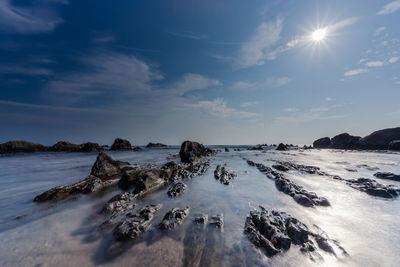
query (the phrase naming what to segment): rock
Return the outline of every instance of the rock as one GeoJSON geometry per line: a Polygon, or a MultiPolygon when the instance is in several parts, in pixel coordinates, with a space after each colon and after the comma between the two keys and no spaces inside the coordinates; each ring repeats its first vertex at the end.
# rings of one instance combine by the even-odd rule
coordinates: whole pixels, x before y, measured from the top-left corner
{"type": "Polygon", "coordinates": [[[103,148],[97,143],[87,142],[80,145],[80,152],[98,152],[103,150],[103,148]]]}
{"type": "Polygon", "coordinates": [[[363,168],[371,171],[380,169],[377,167],[370,166],[366,164],[360,164],[355,167],[362,168],[363,168]]]}
{"type": "Polygon", "coordinates": [[[279,171],[286,172],[290,170],[288,167],[284,166],[279,164],[280,165],[273,165],[272,167],[277,170],[279,171]]]}
{"type": "Polygon", "coordinates": [[[288,149],[287,146],[282,143],[280,143],[276,149],[276,150],[281,151],[286,151],[288,149]]]}
{"type": "Polygon", "coordinates": [[[196,217],[195,216],[194,223],[199,224],[206,224],[208,221],[208,216],[207,214],[203,214],[203,215],[196,217]]]}
{"type": "Polygon", "coordinates": [[[223,214],[218,214],[216,215],[211,217],[209,221],[209,224],[214,227],[217,228],[221,229],[222,230],[224,225],[223,216],[223,214]]]}
{"type": "Polygon", "coordinates": [[[161,230],[162,229],[165,230],[169,230],[174,228],[182,223],[189,213],[190,209],[191,208],[187,207],[184,209],[174,208],[166,213],[162,221],[159,226],[161,230]]]}
{"type": "Polygon", "coordinates": [[[396,151],[400,151],[400,140],[393,140],[395,141],[391,141],[388,146],[388,149],[391,150],[396,151]]]}
{"type": "Polygon", "coordinates": [[[71,142],[65,141],[59,141],[50,148],[50,151],[57,152],[78,152],[82,149],[81,148],[79,145],[70,143],[71,142]]]}
{"type": "Polygon", "coordinates": [[[398,128],[390,128],[376,131],[365,137],[361,139],[361,144],[364,149],[380,149],[384,150],[388,149],[389,145],[392,141],[399,140],[400,140],[400,127],[396,127],[398,128]]]}
{"type": "Polygon", "coordinates": [[[318,139],[313,142],[313,147],[316,148],[326,148],[330,147],[331,143],[331,139],[329,137],[326,137],[318,139]]]}
{"type": "Polygon", "coordinates": [[[146,147],[147,148],[167,148],[168,146],[164,144],[160,143],[151,143],[151,142],[147,144],[146,147]]]}
{"type": "Polygon", "coordinates": [[[330,148],[341,149],[355,149],[359,148],[359,142],[361,139],[361,137],[357,136],[352,136],[347,133],[344,133],[337,135],[331,139],[331,143],[330,148]]]}
{"type": "Polygon", "coordinates": [[[141,193],[143,194],[153,190],[157,189],[166,184],[170,177],[168,172],[160,168],[145,168],[143,169],[139,169],[124,173],[122,177],[118,183],[119,187],[125,190],[132,188],[135,195],[141,193]]]}
{"type": "Polygon", "coordinates": [[[187,187],[187,185],[182,182],[176,182],[170,187],[167,193],[169,197],[175,197],[182,194],[186,191],[187,187]]]}
{"type": "Polygon", "coordinates": [[[125,162],[114,160],[104,152],[100,152],[97,157],[95,162],[91,170],[91,175],[98,177],[103,181],[107,181],[105,180],[120,178],[124,172],[128,169],[132,169],[133,167],[129,165],[129,162],[125,162]]]}
{"type": "Polygon", "coordinates": [[[110,214],[111,214],[109,219],[102,224],[107,224],[111,223],[113,219],[114,219],[120,215],[127,212],[131,210],[135,207],[135,204],[131,202],[134,198],[134,197],[133,193],[129,192],[124,192],[126,193],[119,194],[111,198],[104,206],[101,211],[101,213],[110,214]]]}
{"type": "Polygon", "coordinates": [[[374,180],[366,178],[360,178],[356,179],[346,180],[347,184],[354,188],[358,190],[366,193],[373,196],[385,198],[394,198],[400,195],[400,189],[397,187],[393,185],[386,185],[378,183],[374,180]]]}
{"type": "Polygon", "coordinates": [[[133,214],[127,214],[124,220],[119,224],[115,228],[113,232],[114,237],[119,241],[130,239],[134,239],[139,236],[145,232],[150,228],[152,219],[153,219],[155,213],[162,207],[160,203],[157,205],[148,205],[141,209],[139,213],[133,214]]]}
{"type": "Polygon", "coordinates": [[[134,151],[140,151],[144,150],[140,147],[137,146],[131,149],[134,151]]]}
{"type": "Polygon", "coordinates": [[[237,177],[237,175],[232,171],[226,170],[226,168],[218,164],[214,172],[214,176],[217,180],[218,178],[220,182],[226,185],[228,185],[230,180],[237,177]]]}
{"type": "Polygon", "coordinates": [[[9,141],[2,144],[0,144],[0,154],[17,153],[41,152],[45,151],[46,147],[40,144],[21,140],[17,140],[15,141],[9,141]]]}
{"type": "MultiPolygon", "coordinates": [[[[252,243],[257,247],[261,248],[268,257],[270,257],[282,252],[286,251],[292,247],[292,245],[299,245],[302,252],[308,255],[312,258],[317,249],[311,239],[314,239],[318,244],[320,249],[321,249],[336,256],[330,243],[336,246],[337,241],[328,239],[319,234],[312,231],[302,222],[286,213],[273,210],[268,210],[261,206],[260,207],[260,211],[256,210],[250,211],[250,215],[246,219],[244,232],[250,241],[252,243]]],[[[347,254],[344,249],[339,246],[337,248],[342,250],[343,254],[347,254]]]]}
{"type": "Polygon", "coordinates": [[[119,138],[118,138],[114,140],[114,142],[111,147],[110,150],[131,150],[132,148],[131,143],[127,140],[119,138]]]}
{"type": "Polygon", "coordinates": [[[263,147],[261,146],[254,146],[247,149],[248,150],[263,150],[263,147]]]}
{"type": "Polygon", "coordinates": [[[229,152],[229,148],[227,147],[225,147],[225,152],[229,152]]]}
{"type": "Polygon", "coordinates": [[[192,163],[202,158],[203,157],[208,156],[212,154],[212,150],[209,149],[205,147],[201,144],[197,142],[187,141],[186,141],[182,143],[179,155],[180,155],[181,161],[185,163],[192,163]]]}
{"type": "Polygon", "coordinates": [[[383,179],[391,180],[400,182],[400,175],[397,175],[393,173],[389,172],[378,172],[373,175],[378,178],[383,179]]]}

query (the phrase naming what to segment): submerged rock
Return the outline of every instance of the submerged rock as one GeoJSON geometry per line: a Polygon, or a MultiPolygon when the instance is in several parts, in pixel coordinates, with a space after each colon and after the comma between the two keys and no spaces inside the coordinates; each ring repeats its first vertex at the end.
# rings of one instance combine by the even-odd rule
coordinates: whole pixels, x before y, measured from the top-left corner
{"type": "Polygon", "coordinates": [[[230,180],[238,176],[232,171],[228,170],[226,170],[226,168],[218,164],[214,172],[214,176],[217,180],[218,178],[220,182],[226,185],[228,185],[230,180]]]}
{"type": "Polygon", "coordinates": [[[41,152],[46,150],[46,147],[40,144],[21,140],[17,140],[15,141],[9,141],[2,144],[0,144],[0,154],[13,153],[22,153],[37,152],[41,152]]]}
{"type": "Polygon", "coordinates": [[[202,158],[203,157],[211,155],[213,152],[212,150],[205,147],[201,144],[197,142],[187,141],[186,141],[182,143],[179,154],[182,162],[187,163],[192,163],[202,158]]]}
{"type": "Polygon", "coordinates": [[[134,239],[145,232],[150,228],[152,219],[153,219],[154,215],[162,206],[161,203],[157,205],[148,205],[141,209],[138,213],[134,214],[127,214],[124,220],[114,228],[113,234],[117,241],[122,241],[128,239],[134,239]]]}
{"type": "Polygon", "coordinates": [[[400,192],[399,188],[393,185],[387,185],[381,184],[377,182],[374,180],[366,178],[360,178],[356,179],[353,179],[345,181],[352,187],[358,190],[366,193],[373,196],[385,198],[393,198],[399,196],[400,192]]]}
{"type": "MultiPolygon", "coordinates": [[[[317,233],[310,231],[308,227],[302,222],[286,213],[273,210],[268,210],[261,206],[260,207],[260,211],[256,210],[250,211],[250,215],[246,219],[244,232],[250,241],[257,247],[261,248],[268,257],[270,257],[282,252],[287,251],[293,245],[299,245],[302,252],[309,255],[312,259],[315,256],[319,256],[317,249],[312,240],[313,238],[317,243],[319,248],[328,253],[335,255],[334,250],[332,246],[336,246],[337,241],[329,239],[317,233]]],[[[343,254],[347,254],[344,249],[339,246],[337,247],[342,250],[343,254]]]]}
{"type": "Polygon", "coordinates": [[[162,229],[165,230],[169,230],[174,228],[182,223],[189,213],[190,209],[191,208],[187,207],[184,209],[174,208],[166,213],[162,221],[159,226],[161,230],[162,229]]]}
{"type": "Polygon", "coordinates": [[[181,195],[186,191],[187,187],[187,185],[182,182],[176,182],[170,187],[167,193],[169,197],[175,197],[181,195]]]}
{"type": "Polygon", "coordinates": [[[400,175],[397,175],[393,173],[389,172],[378,172],[373,175],[378,178],[383,179],[391,180],[400,182],[400,175]]]}
{"type": "Polygon", "coordinates": [[[281,151],[285,151],[289,148],[285,145],[286,144],[280,143],[276,149],[276,150],[281,151]]]}
{"type": "Polygon", "coordinates": [[[146,147],[147,148],[167,148],[168,146],[164,144],[160,143],[153,143],[151,142],[147,144],[146,147]]]}
{"type": "Polygon", "coordinates": [[[116,138],[110,149],[111,150],[131,150],[132,148],[131,143],[127,140],[119,138],[116,138]]]}

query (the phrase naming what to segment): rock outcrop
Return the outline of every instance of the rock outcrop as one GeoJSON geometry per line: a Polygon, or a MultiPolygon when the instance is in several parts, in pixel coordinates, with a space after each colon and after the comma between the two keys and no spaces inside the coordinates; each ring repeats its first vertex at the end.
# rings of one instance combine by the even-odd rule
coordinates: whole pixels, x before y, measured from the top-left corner
{"type": "Polygon", "coordinates": [[[168,146],[164,144],[160,143],[153,143],[151,142],[147,144],[146,147],[147,148],[167,148],[168,146]]]}
{"type": "Polygon", "coordinates": [[[359,143],[361,139],[361,137],[357,136],[353,136],[347,133],[344,133],[337,135],[331,139],[331,141],[330,148],[339,149],[356,149],[359,147],[359,143]]]}
{"type": "Polygon", "coordinates": [[[136,204],[132,202],[134,198],[134,197],[133,193],[129,192],[124,192],[126,193],[118,194],[110,199],[104,206],[101,211],[101,213],[110,215],[109,219],[106,220],[103,224],[103,225],[112,223],[114,219],[121,215],[130,211],[136,206],[136,204]]]}
{"type": "Polygon", "coordinates": [[[88,142],[87,142],[80,145],[80,152],[99,152],[103,150],[104,150],[98,143],[88,142]]]}
{"type": "Polygon", "coordinates": [[[71,142],[65,141],[59,141],[50,148],[50,151],[55,152],[79,152],[80,150],[80,145],[69,143],[71,142]]]}
{"type": "Polygon", "coordinates": [[[21,140],[18,140],[14,141],[10,141],[0,144],[0,154],[19,153],[40,152],[46,151],[46,147],[40,144],[21,140]]]}
{"type": "Polygon", "coordinates": [[[329,137],[326,137],[318,139],[313,142],[313,147],[316,148],[329,148],[331,144],[331,139],[329,137]]]}
{"type": "Polygon", "coordinates": [[[313,232],[302,222],[286,213],[273,210],[268,210],[262,206],[260,206],[260,211],[256,210],[251,211],[245,222],[245,227],[244,231],[250,241],[257,247],[261,248],[268,257],[270,257],[290,249],[292,245],[300,246],[300,251],[304,253],[314,260],[314,257],[321,258],[318,252],[318,248],[330,254],[336,255],[334,247],[341,251],[343,255],[347,255],[347,252],[339,245],[337,241],[328,238],[326,234],[313,232]]]}
{"type": "Polygon", "coordinates": [[[373,196],[385,198],[394,198],[400,195],[400,189],[397,187],[393,185],[387,185],[381,184],[372,179],[364,178],[360,178],[356,179],[346,180],[347,184],[354,188],[358,190],[366,193],[373,196]]]}
{"type": "Polygon", "coordinates": [[[118,138],[114,140],[114,142],[111,147],[110,150],[131,150],[132,148],[131,143],[127,140],[119,138],[118,138]]]}
{"type": "Polygon", "coordinates": [[[186,191],[187,187],[187,185],[182,182],[175,182],[169,189],[167,193],[169,197],[175,197],[181,195],[186,191]]]}
{"type": "Polygon", "coordinates": [[[215,168],[214,175],[215,179],[217,179],[222,183],[226,185],[229,185],[230,180],[237,177],[237,176],[233,171],[227,170],[224,166],[220,165],[217,165],[216,170],[215,168]]]}
{"type": "Polygon", "coordinates": [[[382,179],[391,180],[400,182],[400,175],[397,175],[393,173],[389,172],[378,172],[373,175],[376,177],[382,179]]]}
{"type": "Polygon", "coordinates": [[[182,143],[179,154],[182,162],[187,163],[192,163],[202,158],[203,157],[211,155],[213,152],[212,150],[207,148],[203,145],[197,142],[187,141],[186,141],[182,143]]]}
{"type": "Polygon", "coordinates": [[[281,151],[285,151],[289,148],[285,145],[286,144],[280,143],[276,149],[276,150],[281,151]]]}
{"type": "Polygon", "coordinates": [[[371,149],[384,150],[388,149],[389,145],[392,141],[399,140],[400,140],[400,127],[396,127],[398,128],[390,128],[376,131],[365,137],[361,139],[361,145],[366,149],[371,149]]]}
{"type": "Polygon", "coordinates": [[[162,221],[159,225],[159,228],[165,230],[170,230],[183,223],[184,219],[188,216],[190,209],[189,207],[183,208],[185,209],[174,208],[166,213],[162,221]]]}

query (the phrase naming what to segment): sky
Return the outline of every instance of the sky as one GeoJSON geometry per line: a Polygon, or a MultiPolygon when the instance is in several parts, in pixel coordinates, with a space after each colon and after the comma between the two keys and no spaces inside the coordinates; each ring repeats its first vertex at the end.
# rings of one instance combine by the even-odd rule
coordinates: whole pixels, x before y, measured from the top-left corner
{"type": "Polygon", "coordinates": [[[211,0],[122,0],[118,1],[98,0],[0,0],[0,143],[10,140],[28,140],[48,145],[63,140],[79,143],[91,141],[110,145],[115,137],[125,138],[138,145],[154,142],[178,144],[187,139],[209,144],[237,144],[280,143],[309,144],[318,137],[331,136],[344,132],[364,136],[378,129],[400,126],[400,1],[355,0],[351,1],[325,0],[321,1],[211,0]]]}

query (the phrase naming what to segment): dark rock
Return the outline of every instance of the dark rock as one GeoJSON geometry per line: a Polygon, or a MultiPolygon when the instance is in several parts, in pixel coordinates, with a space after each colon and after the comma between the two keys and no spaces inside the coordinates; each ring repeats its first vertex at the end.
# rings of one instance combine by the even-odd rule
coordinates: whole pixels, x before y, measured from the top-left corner
{"type": "Polygon", "coordinates": [[[132,148],[131,143],[127,140],[119,138],[118,138],[114,140],[114,142],[111,147],[110,150],[131,150],[132,148]]]}
{"type": "Polygon", "coordinates": [[[125,218],[121,223],[116,226],[113,232],[114,237],[119,241],[122,241],[128,239],[134,239],[139,236],[145,232],[150,228],[152,219],[153,219],[155,213],[162,207],[160,203],[157,205],[150,205],[146,206],[140,210],[138,214],[132,214],[128,213],[125,218]]]}
{"type": "Polygon", "coordinates": [[[400,195],[400,189],[397,187],[393,185],[386,185],[378,183],[374,180],[366,178],[357,178],[359,179],[346,180],[347,184],[354,188],[358,190],[366,193],[373,196],[385,198],[394,198],[400,195]]]}
{"type": "Polygon", "coordinates": [[[133,167],[129,166],[129,162],[125,162],[114,160],[104,152],[100,152],[97,157],[95,162],[91,170],[91,175],[98,177],[103,181],[107,181],[105,180],[120,178],[125,171],[126,169],[130,169],[133,167]]]}
{"type": "Polygon", "coordinates": [[[261,146],[255,146],[248,148],[248,150],[263,150],[263,147],[261,146]]]}
{"type": "Polygon", "coordinates": [[[326,137],[318,139],[313,142],[313,147],[316,148],[326,148],[330,147],[331,143],[331,139],[329,137],[326,137]]]}
{"type": "Polygon", "coordinates": [[[220,182],[226,185],[228,185],[230,180],[238,176],[232,171],[226,170],[226,168],[218,164],[214,172],[214,176],[217,180],[218,178],[220,182]]]}
{"type": "Polygon", "coordinates": [[[218,214],[216,215],[211,217],[209,221],[209,224],[214,227],[217,228],[221,229],[222,230],[224,225],[223,216],[223,214],[218,214]]]}
{"type": "Polygon", "coordinates": [[[143,194],[153,190],[157,189],[166,184],[170,176],[168,172],[160,168],[146,168],[142,169],[139,169],[124,173],[119,182],[118,183],[119,187],[125,190],[132,188],[134,188],[132,193],[137,194],[141,193],[143,194]]]}
{"type": "Polygon", "coordinates": [[[393,173],[389,172],[378,172],[373,175],[378,178],[383,179],[391,180],[400,182],[400,175],[397,175],[393,173]]]}
{"type": "Polygon", "coordinates": [[[284,166],[279,164],[280,165],[273,165],[272,167],[277,170],[279,171],[286,172],[290,170],[288,167],[284,166]]]}
{"type": "Polygon", "coordinates": [[[182,143],[179,155],[180,155],[181,161],[185,163],[192,163],[202,158],[203,157],[211,155],[213,151],[205,147],[201,144],[197,142],[187,141],[186,141],[182,143]]]}
{"type": "Polygon", "coordinates": [[[140,151],[144,150],[140,147],[136,146],[137,147],[133,147],[132,150],[135,151],[140,151]]]}
{"type": "Polygon", "coordinates": [[[203,214],[203,215],[196,217],[195,216],[194,223],[199,224],[206,224],[208,221],[208,216],[207,214],[203,214]]]}
{"type": "Polygon", "coordinates": [[[391,141],[388,146],[388,149],[391,150],[396,151],[400,151],[400,140],[394,140],[396,141],[391,141]]]}
{"type": "Polygon", "coordinates": [[[189,213],[190,209],[191,208],[187,207],[184,209],[174,208],[166,213],[162,221],[159,226],[161,230],[162,229],[165,230],[169,230],[174,228],[182,223],[189,213]]]}
{"type": "Polygon", "coordinates": [[[396,127],[398,128],[390,128],[376,131],[367,136],[363,138],[362,137],[361,143],[362,147],[366,149],[380,149],[384,150],[388,149],[389,145],[392,141],[399,140],[400,140],[400,127],[396,127]]]}
{"type": "Polygon", "coordinates": [[[359,164],[361,165],[357,165],[356,167],[361,168],[363,168],[371,171],[380,169],[377,167],[370,166],[366,164],[359,164]]]}
{"type": "Polygon", "coordinates": [[[30,142],[21,140],[16,140],[18,141],[9,141],[2,144],[0,144],[0,154],[17,153],[18,153],[41,152],[46,150],[45,146],[44,146],[40,144],[30,142]]]}
{"type": "Polygon", "coordinates": [[[80,145],[80,152],[98,152],[103,150],[103,148],[97,143],[87,142],[80,145]]]}
{"type": "Polygon", "coordinates": [[[352,136],[347,133],[343,133],[338,135],[337,135],[331,139],[331,143],[330,147],[332,148],[339,149],[355,149],[359,148],[359,142],[361,139],[361,137],[357,136],[352,136]]]}
{"type": "Polygon", "coordinates": [[[57,152],[79,152],[81,149],[80,145],[69,143],[71,142],[65,141],[59,141],[50,148],[50,151],[57,152]]]}
{"type": "Polygon", "coordinates": [[[187,187],[187,185],[182,182],[176,182],[170,187],[167,193],[169,197],[175,197],[182,194],[186,191],[187,187]]]}
{"type": "Polygon", "coordinates": [[[288,149],[286,145],[282,143],[280,143],[276,149],[276,150],[281,151],[286,151],[288,149]]]}
{"type": "Polygon", "coordinates": [[[147,144],[146,147],[147,148],[167,148],[168,146],[164,144],[160,143],[151,143],[151,142],[147,144]]]}
{"type": "Polygon", "coordinates": [[[229,152],[229,148],[227,147],[225,147],[225,152],[229,152]]]}
{"type": "Polygon", "coordinates": [[[135,207],[135,204],[131,202],[133,201],[134,197],[133,193],[129,192],[124,192],[126,193],[119,194],[111,198],[104,206],[101,211],[101,213],[110,214],[110,218],[102,224],[107,224],[112,223],[113,220],[120,215],[127,212],[131,210],[135,207]]]}
{"type": "Polygon", "coordinates": [[[356,169],[346,168],[345,169],[349,172],[357,172],[357,170],[356,169]]]}

